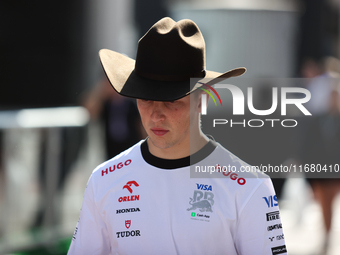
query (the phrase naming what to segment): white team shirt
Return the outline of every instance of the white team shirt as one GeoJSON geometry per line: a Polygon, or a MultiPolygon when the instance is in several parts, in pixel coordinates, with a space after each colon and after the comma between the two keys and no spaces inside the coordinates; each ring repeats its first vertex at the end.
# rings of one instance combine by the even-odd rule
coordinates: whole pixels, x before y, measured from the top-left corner
{"type": "MultiPolygon", "coordinates": [[[[68,255],[131,254],[179,254],[190,255],[210,254],[247,255],[266,254],[271,255],[286,254],[286,250],[277,200],[270,178],[264,174],[242,173],[219,173],[221,178],[190,178],[190,168],[187,159],[169,160],[156,158],[149,153],[146,142],[142,141],[110,160],[98,166],[93,172],[89,180],[85,193],[79,221],[69,251],[68,255]]],[[[244,163],[217,143],[211,141],[200,151],[194,155],[201,157],[196,163],[192,161],[190,165],[216,165],[225,166],[232,165],[240,168],[244,163]]]]}

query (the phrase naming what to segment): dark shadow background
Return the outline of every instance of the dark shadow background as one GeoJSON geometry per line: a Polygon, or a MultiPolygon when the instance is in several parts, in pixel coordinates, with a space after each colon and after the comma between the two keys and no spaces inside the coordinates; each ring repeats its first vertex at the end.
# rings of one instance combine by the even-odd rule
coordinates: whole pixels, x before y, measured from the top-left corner
{"type": "Polygon", "coordinates": [[[83,79],[82,63],[84,40],[84,6],[81,0],[63,1],[50,1],[36,0],[24,1],[18,0],[8,1],[0,1],[0,29],[1,33],[0,42],[0,82],[1,86],[0,101],[0,110],[37,107],[50,107],[64,105],[75,105],[77,96],[81,91],[81,86],[83,79]]]}

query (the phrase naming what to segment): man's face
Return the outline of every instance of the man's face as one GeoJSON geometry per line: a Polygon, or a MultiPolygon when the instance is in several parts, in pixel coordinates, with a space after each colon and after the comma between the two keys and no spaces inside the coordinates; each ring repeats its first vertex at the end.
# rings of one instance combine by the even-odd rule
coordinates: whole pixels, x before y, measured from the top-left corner
{"type": "Polygon", "coordinates": [[[175,101],[169,101],[165,102],[137,99],[137,104],[143,125],[149,137],[149,139],[154,146],[161,149],[165,149],[177,146],[190,146],[190,128],[198,129],[199,103],[200,102],[197,96],[187,96],[175,101]]]}

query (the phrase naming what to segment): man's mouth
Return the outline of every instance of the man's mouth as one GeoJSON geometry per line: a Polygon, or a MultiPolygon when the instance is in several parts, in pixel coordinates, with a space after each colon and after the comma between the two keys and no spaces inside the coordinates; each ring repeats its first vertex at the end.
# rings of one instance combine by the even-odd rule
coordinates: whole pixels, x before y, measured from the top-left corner
{"type": "Polygon", "coordinates": [[[159,128],[151,128],[151,130],[154,134],[158,136],[162,136],[164,135],[168,132],[170,131],[165,129],[159,128]]]}

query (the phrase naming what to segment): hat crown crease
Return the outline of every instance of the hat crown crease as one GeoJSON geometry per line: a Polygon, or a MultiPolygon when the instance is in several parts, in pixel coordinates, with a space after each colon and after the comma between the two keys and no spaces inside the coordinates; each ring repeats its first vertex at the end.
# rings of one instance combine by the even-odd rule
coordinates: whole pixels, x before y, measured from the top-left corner
{"type": "Polygon", "coordinates": [[[140,40],[138,46],[135,68],[135,72],[142,77],[150,79],[166,81],[183,81],[188,80],[192,77],[204,77],[205,73],[205,45],[203,36],[197,26],[192,22],[188,22],[188,20],[184,20],[177,22],[167,19],[156,23],[140,40]]]}
{"type": "Polygon", "coordinates": [[[183,20],[176,22],[169,18],[164,18],[158,22],[139,40],[138,45],[136,61],[120,53],[104,49],[100,50],[99,55],[105,72],[113,88],[121,95],[136,98],[159,101],[171,101],[181,98],[202,86],[202,82],[212,85],[227,78],[241,75],[247,70],[244,68],[238,68],[222,73],[205,70],[205,44],[203,36],[195,23],[190,20],[183,20]],[[197,78],[200,82],[191,81],[190,78],[197,78]]]}

